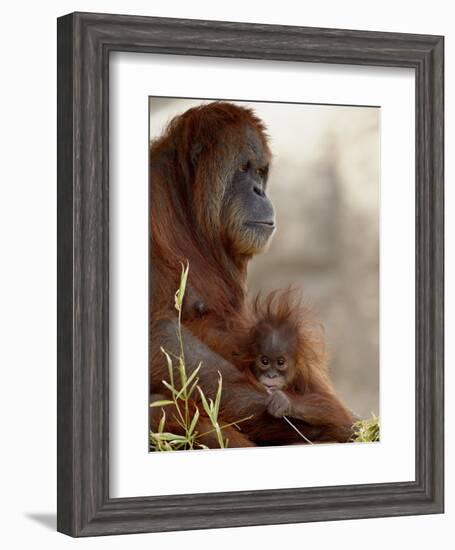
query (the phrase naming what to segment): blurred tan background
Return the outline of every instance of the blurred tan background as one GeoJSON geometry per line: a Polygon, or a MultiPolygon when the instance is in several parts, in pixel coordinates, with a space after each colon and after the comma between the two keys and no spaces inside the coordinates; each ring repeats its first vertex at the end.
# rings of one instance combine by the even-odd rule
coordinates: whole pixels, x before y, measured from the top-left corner
{"type": "MultiPolygon", "coordinates": [[[[306,301],[315,308],[325,327],[330,357],[330,371],[338,394],[353,411],[362,417],[367,417],[372,412],[379,414],[379,208],[380,108],[249,102],[234,102],[253,108],[268,128],[273,158],[269,181],[269,194],[275,206],[278,227],[269,249],[251,261],[248,280],[250,292],[267,291],[292,285],[301,288],[306,301]]],[[[173,116],[206,101],[151,97],[150,102],[150,137],[154,140],[173,116]]]]}

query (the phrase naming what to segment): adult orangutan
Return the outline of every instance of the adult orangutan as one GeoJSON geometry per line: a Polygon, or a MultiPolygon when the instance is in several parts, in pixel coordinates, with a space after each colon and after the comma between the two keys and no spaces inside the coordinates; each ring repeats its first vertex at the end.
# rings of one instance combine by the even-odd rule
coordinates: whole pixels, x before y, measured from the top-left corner
{"type": "MultiPolygon", "coordinates": [[[[173,353],[178,353],[174,293],[179,284],[181,262],[189,261],[188,300],[201,314],[183,320],[183,338],[187,371],[191,371],[202,361],[198,383],[208,397],[215,394],[218,382],[218,371],[222,374],[223,388],[219,424],[233,422],[250,415],[252,419],[236,427],[227,428],[225,434],[231,447],[277,444],[303,443],[301,436],[281,418],[276,418],[268,412],[268,392],[233,364],[232,355],[236,349],[236,327],[249,320],[245,302],[247,266],[252,256],[264,250],[275,230],[274,207],[267,195],[267,182],[271,155],[263,122],[249,109],[225,102],[214,102],[190,109],[170,122],[162,136],[152,143],[150,151],[150,266],[150,378],[151,402],[162,397],[163,389],[162,380],[168,378],[166,363],[160,350],[161,346],[173,353]]],[[[293,423],[312,441],[347,441],[351,433],[352,416],[337,399],[327,376],[316,362],[309,367],[312,381],[303,399],[302,412],[308,411],[309,420],[294,419],[293,423]]],[[[150,424],[152,430],[156,430],[161,411],[151,407],[150,424]]],[[[167,431],[179,432],[179,424],[171,425],[172,419],[168,414],[167,431]]],[[[204,443],[209,446],[219,446],[209,435],[204,443]]],[[[200,432],[207,431],[201,414],[200,432]]]]}

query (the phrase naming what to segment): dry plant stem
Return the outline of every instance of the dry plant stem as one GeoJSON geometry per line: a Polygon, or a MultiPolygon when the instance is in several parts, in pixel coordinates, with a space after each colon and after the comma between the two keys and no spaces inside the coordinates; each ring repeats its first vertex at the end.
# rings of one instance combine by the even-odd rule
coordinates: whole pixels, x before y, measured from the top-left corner
{"type": "Polygon", "coordinates": [[[282,418],[301,436],[303,440],[307,442],[309,444],[313,445],[313,444],[297,427],[290,421],[288,417],[284,416],[282,418]]]}

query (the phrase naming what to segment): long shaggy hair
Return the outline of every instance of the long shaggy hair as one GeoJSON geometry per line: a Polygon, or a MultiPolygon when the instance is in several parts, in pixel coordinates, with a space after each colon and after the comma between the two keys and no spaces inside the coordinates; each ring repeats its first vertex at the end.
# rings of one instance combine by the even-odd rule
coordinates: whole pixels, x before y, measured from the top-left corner
{"type": "Polygon", "coordinates": [[[296,373],[288,390],[301,394],[312,387],[312,377],[326,377],[327,365],[327,356],[324,331],[323,325],[317,318],[314,312],[308,305],[304,304],[301,296],[294,288],[273,291],[264,298],[259,293],[250,306],[249,328],[244,325],[242,334],[238,335],[238,348],[236,352],[236,364],[248,374],[250,379],[255,378],[250,368],[257,358],[258,352],[257,342],[260,335],[273,329],[278,329],[285,332],[294,342],[292,353],[296,368],[296,373]]]}
{"type": "Polygon", "coordinates": [[[180,274],[180,262],[189,261],[190,269],[189,282],[207,304],[217,304],[218,311],[222,316],[234,314],[242,304],[245,293],[246,266],[250,257],[244,256],[237,264],[230,251],[223,248],[222,209],[225,193],[238,163],[239,155],[248,148],[248,131],[253,131],[257,136],[266,155],[271,156],[264,124],[251,109],[225,102],[214,102],[192,108],[172,119],[160,137],[150,144],[150,194],[151,214],[150,218],[151,266],[159,265],[159,270],[154,268],[151,279],[153,300],[151,305],[155,319],[166,315],[166,310],[172,307],[172,289],[177,288],[180,274]]]}

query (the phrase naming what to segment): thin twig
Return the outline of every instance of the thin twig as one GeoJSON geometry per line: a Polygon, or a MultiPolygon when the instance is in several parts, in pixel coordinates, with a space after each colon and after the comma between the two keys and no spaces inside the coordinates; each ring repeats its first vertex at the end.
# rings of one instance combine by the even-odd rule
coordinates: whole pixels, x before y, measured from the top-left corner
{"type": "Polygon", "coordinates": [[[288,417],[284,416],[282,417],[306,442],[312,445],[314,445],[301,431],[290,421],[288,417]]]}

